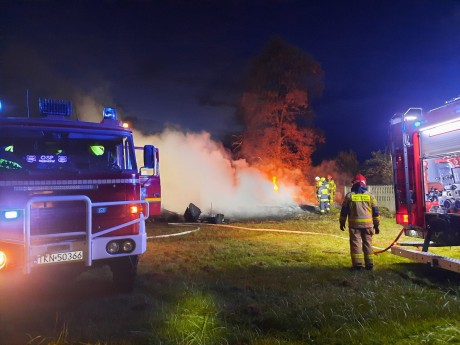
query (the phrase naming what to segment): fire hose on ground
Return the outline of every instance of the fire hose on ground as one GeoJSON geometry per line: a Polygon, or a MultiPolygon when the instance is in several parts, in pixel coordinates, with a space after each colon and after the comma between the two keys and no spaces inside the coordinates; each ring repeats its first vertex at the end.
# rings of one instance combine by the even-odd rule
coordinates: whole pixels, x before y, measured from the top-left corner
{"type": "Polygon", "coordinates": [[[387,251],[396,244],[400,237],[403,233],[404,231],[404,227],[399,233],[393,242],[386,248],[382,250],[376,251],[374,251],[375,256],[376,255],[387,251]]]}
{"type": "MultiPolygon", "coordinates": [[[[267,232],[288,233],[306,235],[316,235],[329,236],[344,239],[349,239],[338,235],[330,234],[326,234],[313,232],[309,232],[290,230],[279,229],[251,228],[230,225],[222,224],[213,224],[201,223],[204,225],[210,225],[220,227],[224,227],[252,231],[267,232]]],[[[186,231],[178,233],[153,236],[148,236],[147,239],[160,238],[164,238],[169,237],[186,235],[200,230],[200,226],[195,229],[186,231]]],[[[396,244],[400,237],[404,231],[404,227],[397,236],[389,246],[384,249],[374,251],[375,255],[383,253],[387,251],[396,244]]],[[[196,225],[196,223],[168,223],[168,225],[181,226],[187,226],[196,225]]]]}

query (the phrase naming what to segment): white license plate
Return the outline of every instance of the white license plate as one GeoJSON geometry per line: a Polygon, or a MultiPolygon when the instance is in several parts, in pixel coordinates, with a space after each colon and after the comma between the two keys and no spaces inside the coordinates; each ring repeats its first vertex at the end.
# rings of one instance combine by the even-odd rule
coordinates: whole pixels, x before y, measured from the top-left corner
{"type": "Polygon", "coordinates": [[[83,251],[79,250],[81,251],[62,252],[58,253],[52,253],[38,256],[36,260],[33,262],[36,264],[50,264],[63,262],[76,261],[82,261],[83,259],[83,251]]]}

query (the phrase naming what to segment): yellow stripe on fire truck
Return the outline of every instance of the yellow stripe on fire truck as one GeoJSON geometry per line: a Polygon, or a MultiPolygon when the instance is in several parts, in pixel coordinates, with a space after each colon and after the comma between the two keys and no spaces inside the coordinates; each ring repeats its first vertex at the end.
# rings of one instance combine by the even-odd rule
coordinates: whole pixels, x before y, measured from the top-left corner
{"type": "Polygon", "coordinates": [[[159,197],[157,198],[145,198],[146,201],[151,202],[160,202],[161,200],[161,198],[159,197]]]}

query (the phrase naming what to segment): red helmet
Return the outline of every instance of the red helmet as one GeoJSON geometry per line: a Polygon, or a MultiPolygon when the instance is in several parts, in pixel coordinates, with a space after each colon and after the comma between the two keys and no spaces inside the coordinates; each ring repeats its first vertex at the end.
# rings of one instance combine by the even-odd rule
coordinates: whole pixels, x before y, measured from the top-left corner
{"type": "Polygon", "coordinates": [[[358,174],[353,178],[352,183],[355,184],[360,183],[365,186],[366,184],[366,180],[365,176],[361,175],[362,174],[358,174]]]}
{"type": "Polygon", "coordinates": [[[332,177],[329,173],[327,176],[327,179],[331,179],[332,177]]]}

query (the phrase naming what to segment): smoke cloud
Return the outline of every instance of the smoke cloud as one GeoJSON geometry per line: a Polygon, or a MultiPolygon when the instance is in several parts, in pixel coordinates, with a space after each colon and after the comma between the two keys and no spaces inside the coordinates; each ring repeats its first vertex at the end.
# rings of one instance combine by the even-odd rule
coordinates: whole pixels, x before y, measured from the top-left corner
{"type": "MultiPolygon", "coordinates": [[[[269,216],[281,216],[302,211],[292,197],[299,192],[297,187],[278,181],[279,190],[275,192],[273,182],[256,169],[249,166],[245,160],[233,160],[227,149],[219,142],[212,140],[210,133],[203,131],[198,133],[192,132],[185,132],[178,128],[168,127],[160,134],[146,135],[137,130],[133,130],[136,147],[150,144],[159,148],[162,195],[162,208],[182,215],[191,202],[201,209],[202,215],[222,213],[225,217],[240,218],[249,218],[269,216]]],[[[78,111],[80,120],[99,123],[103,106],[91,96],[80,94],[75,97],[75,105],[78,111]]]]}
{"type": "Polygon", "coordinates": [[[160,149],[160,164],[162,191],[162,207],[174,212],[183,213],[189,204],[193,203],[201,209],[203,214],[223,213],[227,217],[235,217],[239,218],[278,215],[300,211],[300,207],[294,202],[292,197],[296,192],[296,188],[292,186],[286,186],[281,183],[279,190],[275,192],[273,182],[265,177],[257,170],[250,167],[245,160],[232,160],[229,153],[222,144],[212,140],[210,134],[204,131],[199,133],[183,132],[177,129],[169,128],[158,135],[145,136],[135,131],[135,136],[138,145],[153,144],[160,149]]]}

